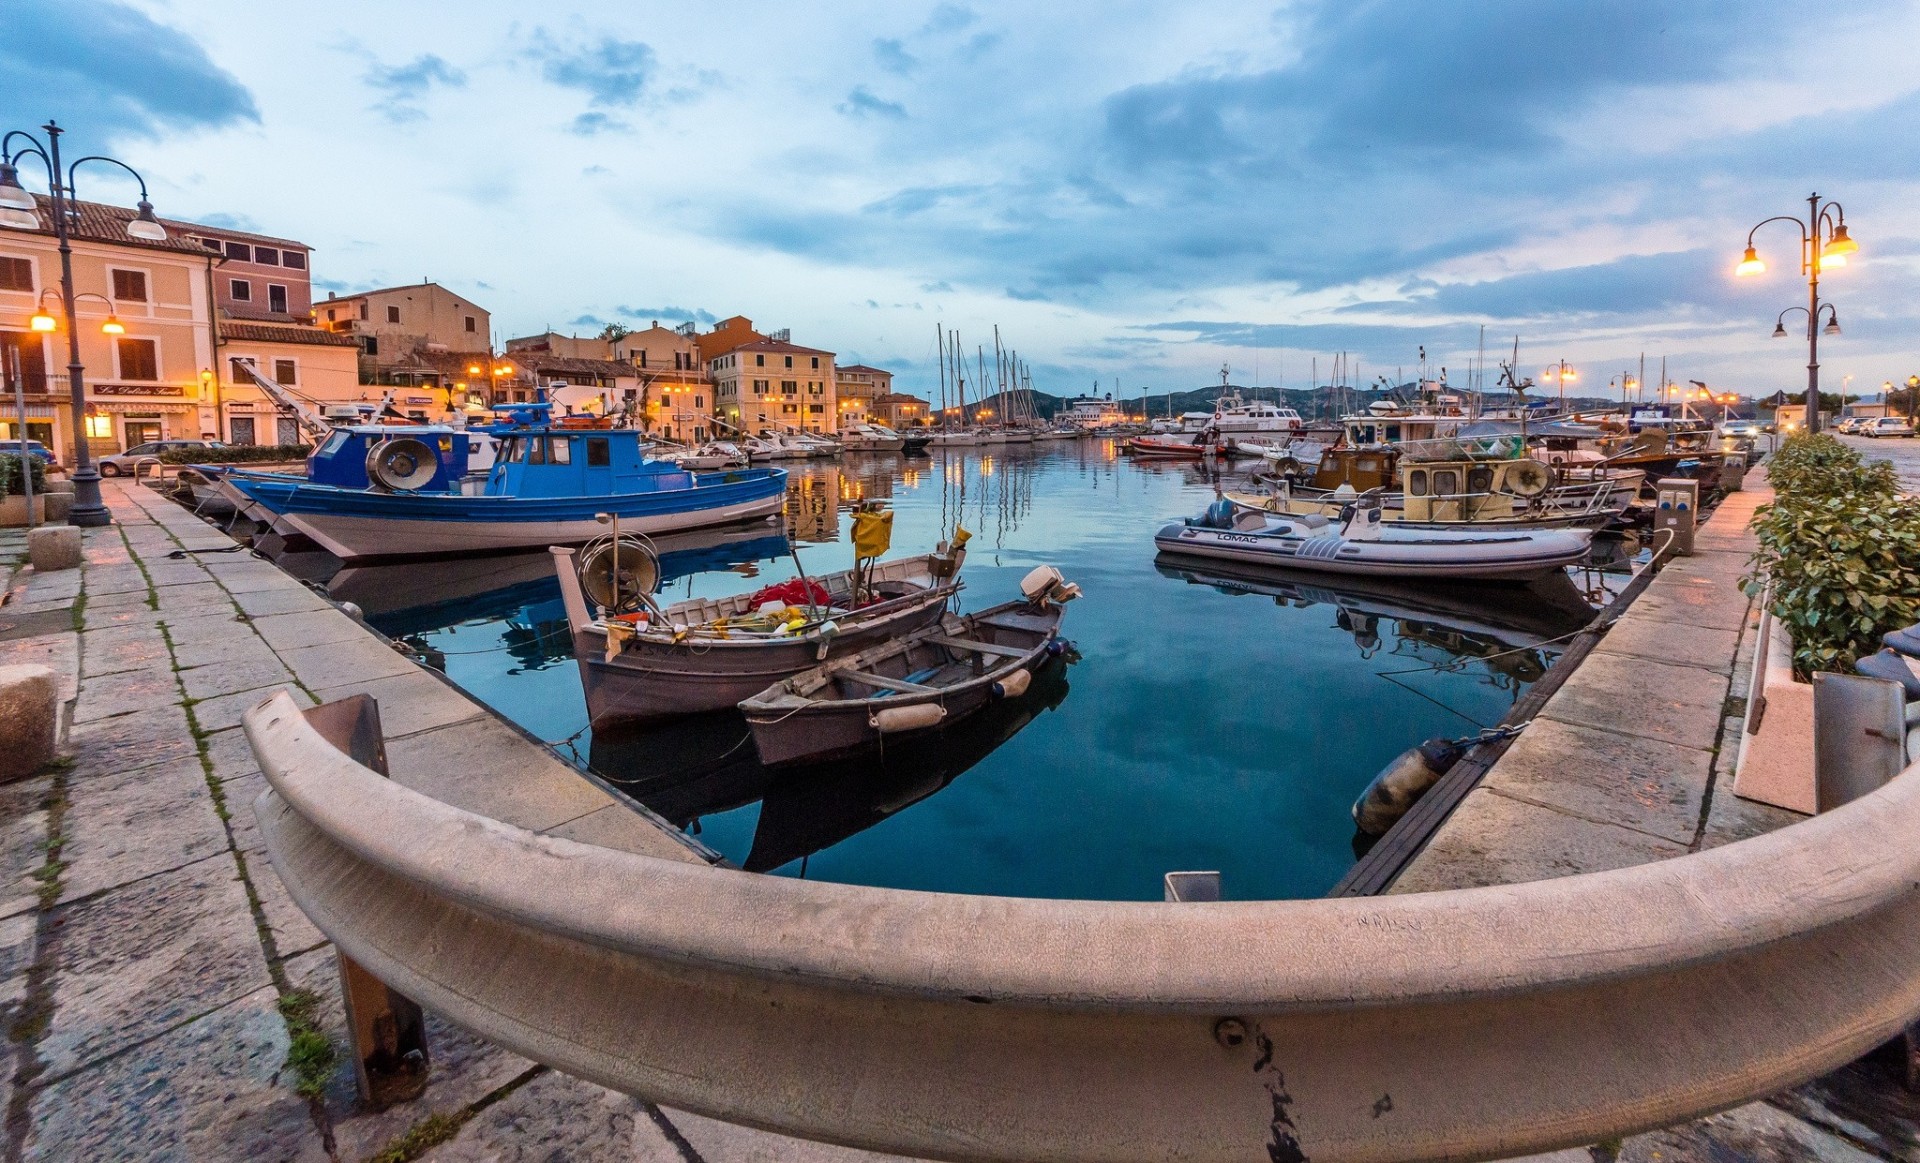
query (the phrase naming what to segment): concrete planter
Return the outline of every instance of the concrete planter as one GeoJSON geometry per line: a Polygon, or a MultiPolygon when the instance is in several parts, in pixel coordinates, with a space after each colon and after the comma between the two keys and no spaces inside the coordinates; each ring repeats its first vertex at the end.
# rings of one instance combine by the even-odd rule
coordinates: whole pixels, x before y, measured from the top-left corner
{"type": "Polygon", "coordinates": [[[44,496],[44,516],[47,523],[59,523],[67,520],[73,500],[73,493],[69,491],[51,491],[44,496]]]}
{"type": "MultiPolygon", "coordinates": [[[[11,495],[0,499],[0,527],[20,527],[28,524],[28,507],[27,498],[19,495],[11,495]]],[[[45,522],[45,498],[43,494],[36,493],[32,500],[32,516],[35,524],[45,522]]]]}
{"type": "Polygon", "coordinates": [[[1748,711],[1735,770],[1734,793],[1740,797],[1808,814],[1815,813],[1817,803],[1814,752],[1814,686],[1795,680],[1792,669],[1793,643],[1786,629],[1769,613],[1763,613],[1759,631],[1763,657],[1756,657],[1748,700],[1748,711]]]}

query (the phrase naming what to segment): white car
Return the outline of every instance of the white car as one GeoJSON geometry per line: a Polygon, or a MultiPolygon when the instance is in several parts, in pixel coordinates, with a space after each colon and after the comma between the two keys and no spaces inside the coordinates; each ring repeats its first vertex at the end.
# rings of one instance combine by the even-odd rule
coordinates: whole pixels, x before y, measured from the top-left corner
{"type": "Polygon", "coordinates": [[[1757,420],[1743,419],[1729,419],[1719,424],[1719,436],[1724,439],[1752,439],[1762,434],[1762,427],[1757,420]]]}
{"type": "Polygon", "coordinates": [[[1882,416],[1861,427],[1860,435],[1876,438],[1890,436],[1911,437],[1915,436],[1915,429],[1905,418],[1894,416],[1882,416]]]}

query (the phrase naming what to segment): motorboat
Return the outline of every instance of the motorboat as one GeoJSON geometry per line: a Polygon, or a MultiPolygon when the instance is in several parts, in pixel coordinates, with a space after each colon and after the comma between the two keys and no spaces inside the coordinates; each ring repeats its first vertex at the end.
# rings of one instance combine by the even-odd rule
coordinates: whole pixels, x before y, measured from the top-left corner
{"type": "Polygon", "coordinates": [[[996,702],[1025,695],[1037,668],[1067,648],[1057,635],[1066,604],[1080,592],[1051,567],[1042,566],[1022,581],[1023,598],[966,616],[948,614],[935,626],[807,670],[740,701],[762,763],[769,766],[817,761],[864,751],[888,739],[910,737],[960,720],[996,702]]]}
{"type": "Polygon", "coordinates": [[[806,447],[798,444],[781,435],[769,432],[756,436],[747,437],[741,442],[753,462],[806,459],[812,454],[806,447]]]}
{"type": "Polygon", "coordinates": [[[785,438],[790,444],[802,450],[805,456],[812,458],[832,457],[844,451],[841,443],[818,433],[799,431],[787,434],[785,438]]]}
{"type": "Polygon", "coordinates": [[[1433,578],[1527,579],[1537,577],[1585,559],[1594,533],[1585,528],[1487,527],[1432,528],[1385,521],[1378,495],[1360,497],[1335,520],[1320,514],[1284,515],[1245,508],[1222,496],[1201,516],[1165,526],[1154,536],[1162,552],[1344,574],[1433,578]]]}
{"type": "Polygon", "coordinates": [[[924,456],[928,447],[933,443],[934,437],[930,434],[923,431],[902,433],[902,452],[908,456],[924,456]]]}
{"type": "Polygon", "coordinates": [[[839,440],[845,451],[899,451],[904,448],[905,440],[898,432],[886,426],[872,423],[858,423],[840,429],[839,440]]]}
{"type": "Polygon", "coordinates": [[[666,457],[683,469],[694,471],[710,471],[722,469],[748,467],[750,459],[746,452],[733,442],[715,441],[666,457]]]}
{"type": "Polygon", "coordinates": [[[1304,419],[1293,409],[1263,401],[1246,401],[1236,392],[1222,394],[1217,400],[1209,427],[1224,437],[1235,437],[1243,434],[1284,435],[1298,432],[1305,427],[1304,419]]]}
{"type": "Polygon", "coordinates": [[[779,470],[749,468],[702,474],[646,457],[640,430],[610,427],[605,420],[552,419],[548,404],[511,404],[506,421],[487,430],[501,440],[498,459],[484,477],[467,477],[464,432],[411,433],[406,427],[368,426],[336,429],[309,458],[306,477],[233,470],[224,478],[281,533],[300,533],[341,559],[485,552],[586,542],[604,533],[603,514],[636,533],[654,533],[721,525],[781,512],[787,475],[779,470]]]}
{"type": "Polygon", "coordinates": [[[931,444],[936,447],[970,447],[979,444],[978,434],[969,429],[945,429],[934,432],[931,438],[931,444]]]}
{"type": "Polygon", "coordinates": [[[580,552],[557,546],[552,553],[593,728],[623,723],[641,723],[729,708],[766,687],[824,661],[888,641],[937,621],[958,589],[966,538],[962,531],[930,553],[823,575],[807,575],[721,598],[693,598],[655,609],[642,602],[612,602],[641,607],[629,614],[607,608],[622,587],[651,593],[648,571],[658,572],[646,545],[619,544],[625,561],[614,555],[610,539],[580,552]]]}
{"type": "Polygon", "coordinates": [[[1202,432],[1189,437],[1143,435],[1134,437],[1126,441],[1125,448],[1137,456],[1175,459],[1201,460],[1214,452],[1215,447],[1206,433],[1202,432]]]}

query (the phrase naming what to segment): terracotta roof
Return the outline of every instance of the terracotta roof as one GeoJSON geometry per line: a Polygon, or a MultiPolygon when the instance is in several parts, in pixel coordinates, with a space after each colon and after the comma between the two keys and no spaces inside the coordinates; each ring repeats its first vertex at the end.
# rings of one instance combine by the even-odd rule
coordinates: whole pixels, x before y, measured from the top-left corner
{"type": "Polygon", "coordinates": [[[832,356],[834,352],[810,348],[770,339],[763,339],[744,344],[731,350],[738,351],[796,353],[801,354],[832,356]]]}
{"type": "Polygon", "coordinates": [[[357,341],[350,336],[332,333],[320,328],[302,325],[236,321],[222,321],[219,330],[224,339],[260,342],[279,342],[323,346],[358,347],[357,341]]]}
{"type": "Polygon", "coordinates": [[[516,352],[512,354],[518,364],[536,372],[606,376],[638,377],[641,373],[639,368],[625,362],[565,357],[541,353],[516,352]]]}
{"type": "Polygon", "coordinates": [[[312,249],[309,244],[300,241],[223,227],[161,217],[160,221],[171,231],[200,233],[210,237],[262,243],[307,251],[312,249]]]}
{"type": "Polygon", "coordinates": [[[884,375],[893,375],[884,369],[875,368],[867,365],[858,364],[846,365],[842,364],[836,366],[836,372],[857,372],[884,375]]]}
{"type": "Polygon", "coordinates": [[[316,306],[329,302],[342,302],[377,295],[416,290],[429,287],[437,287],[458,299],[463,299],[468,302],[472,300],[432,281],[394,286],[367,290],[338,295],[332,299],[316,301],[316,306]]]}
{"type": "MultiPolygon", "coordinates": [[[[71,203],[77,214],[69,229],[69,236],[74,239],[117,245],[144,250],[160,250],[206,256],[212,253],[170,231],[167,240],[156,242],[133,238],[126,233],[126,226],[138,214],[135,209],[76,200],[71,203]]],[[[51,236],[54,232],[50,199],[43,195],[35,195],[40,226],[35,232],[51,236]]]]}
{"type": "Polygon", "coordinates": [[[890,404],[897,405],[912,404],[927,406],[927,401],[911,395],[902,393],[886,393],[875,398],[874,402],[877,406],[890,404]]]}

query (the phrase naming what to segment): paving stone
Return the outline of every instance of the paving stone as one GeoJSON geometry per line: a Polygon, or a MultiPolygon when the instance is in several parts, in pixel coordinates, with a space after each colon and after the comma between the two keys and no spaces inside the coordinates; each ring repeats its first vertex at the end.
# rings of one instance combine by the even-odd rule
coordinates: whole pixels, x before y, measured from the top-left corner
{"type": "Polygon", "coordinates": [[[195,722],[204,733],[239,726],[245,712],[278,690],[287,689],[302,706],[313,705],[314,700],[296,687],[283,682],[252,690],[213,697],[195,704],[193,708],[195,722]]]}
{"type": "Polygon", "coordinates": [[[23,1001],[26,994],[27,972],[35,960],[38,942],[38,915],[32,911],[0,918],[0,1006],[13,1007],[23,1001]]]}
{"type": "Polygon", "coordinates": [[[178,704],[181,698],[179,687],[169,664],[121,672],[88,679],[81,685],[72,720],[77,725],[135,712],[162,708],[178,704]]]}
{"type": "Polygon", "coordinates": [[[1879,1157],[1860,1150],[1834,1134],[1785,1113],[1764,1102],[1756,1102],[1680,1126],[1627,1139],[1621,1145],[1617,1158],[1622,1163],[1673,1163],[1677,1161],[1735,1161],[1753,1163],[1877,1163],[1879,1157]]]}
{"type": "Polygon", "coordinates": [[[34,1098],[32,1126],[23,1156],[30,1160],[110,1160],[257,1161],[279,1163],[317,1156],[320,1142],[305,1101],[295,1094],[283,1066],[289,1042],[273,988],[262,988],[109,1061],[54,1083],[34,1098]]]}
{"type": "Polygon", "coordinates": [[[30,567],[21,571],[15,586],[22,587],[26,600],[39,602],[56,601],[70,604],[81,593],[83,581],[83,571],[71,568],[44,573],[30,567]]]}
{"type": "Polygon", "coordinates": [[[1710,747],[1715,740],[1729,687],[1727,677],[1700,669],[1595,652],[1589,656],[1540,712],[1542,716],[1562,722],[1614,730],[1689,746],[1710,747]]]}
{"type": "Polygon", "coordinates": [[[173,634],[173,659],[181,668],[196,668],[219,664],[240,663],[268,663],[279,665],[278,656],[243,623],[209,621],[194,623],[181,633],[173,634]]]}
{"type": "MultiPolygon", "coordinates": [[[[263,850],[256,850],[242,856],[273,942],[276,955],[283,958],[312,949],[326,943],[327,939],[291,898],[263,850]]],[[[235,819],[253,819],[252,801],[229,804],[235,819]]]]}
{"type": "Polygon", "coordinates": [[[254,802],[269,786],[263,773],[257,772],[226,781],[219,786],[229,815],[227,825],[233,849],[247,855],[266,859],[263,835],[260,831],[254,802]]]}
{"type": "Polygon", "coordinates": [[[177,706],[167,706],[74,726],[70,734],[70,743],[75,762],[75,776],[83,776],[166,763],[197,755],[197,749],[183,709],[177,706]]]}
{"type": "Polygon", "coordinates": [[[156,665],[163,669],[170,669],[172,662],[165,639],[156,626],[117,626],[83,632],[78,636],[82,676],[89,678],[126,671],[145,669],[156,665]]]}
{"type": "Polygon", "coordinates": [[[217,581],[231,593],[236,594],[300,585],[294,579],[264,561],[228,565],[211,565],[207,567],[217,581]]]}
{"type": "Polygon", "coordinates": [[[1685,854],[1687,847],[1624,828],[1598,824],[1559,811],[1516,800],[1483,787],[1470,793],[1424,850],[1392,884],[1392,893],[1416,892],[1529,881],[1625,867],[1685,854]]]}
{"type": "Polygon", "coordinates": [[[0,918],[33,912],[38,906],[40,882],[34,875],[46,863],[47,815],[43,805],[52,788],[52,778],[41,776],[0,786],[0,918]]]}
{"type": "Polygon", "coordinates": [[[489,714],[485,706],[472,700],[439,678],[416,667],[412,672],[372,681],[316,690],[315,695],[322,704],[359,694],[369,694],[379,702],[383,733],[388,739],[478,718],[489,714]]]}
{"type": "Polygon", "coordinates": [[[89,604],[111,593],[146,593],[146,578],[125,551],[121,551],[120,559],[128,564],[114,564],[110,566],[87,566],[86,571],[86,600],[89,604]]]}
{"type": "Polygon", "coordinates": [[[69,781],[63,857],[68,866],[62,876],[62,899],[72,901],[161,872],[171,871],[227,850],[227,832],[217,814],[198,757],[174,763],[69,781]]]}
{"type": "Polygon", "coordinates": [[[722,1122],[670,1108],[660,1108],[663,1114],[703,1160],[728,1163],[914,1163],[902,1157],[792,1138],[769,1132],[722,1122]]]}
{"type": "Polygon", "coordinates": [[[302,586],[296,588],[260,590],[234,594],[234,600],[244,612],[257,618],[270,615],[334,609],[325,599],[302,586]]]}
{"type": "Polygon", "coordinates": [[[367,634],[359,639],[280,650],[281,659],[308,688],[316,690],[364,682],[411,672],[417,669],[416,664],[378,639],[367,634]]]}
{"type": "Polygon", "coordinates": [[[582,816],[612,801],[571,767],[542,752],[495,718],[485,718],[388,741],[387,751],[390,773],[397,782],[448,804],[531,830],[551,828],[582,816]]]}
{"type": "Polygon", "coordinates": [[[1596,652],[1626,655],[1656,661],[1679,662],[1725,673],[1730,671],[1739,643],[1741,630],[1630,618],[1614,625],[1595,648],[1596,652]]]}
{"type": "MultiPolygon", "coordinates": [[[[104,631],[120,627],[154,628],[159,625],[162,616],[157,610],[149,606],[141,599],[111,606],[97,605],[90,600],[87,606],[82,629],[87,632],[104,631]]],[[[130,595],[111,595],[109,600],[125,599],[130,595]]]]}
{"type": "Polygon", "coordinates": [[[232,857],[224,853],[62,908],[55,913],[60,970],[54,981],[54,1014],[38,1049],[51,1074],[65,1074],[270,984],[254,920],[232,857]]]}
{"type": "Polygon", "coordinates": [[[545,834],[597,846],[644,855],[702,863],[707,862],[685,843],[681,833],[653,823],[648,817],[620,802],[614,802],[577,818],[545,830],[545,834]]]}
{"type": "Polygon", "coordinates": [[[230,617],[236,612],[231,595],[217,585],[206,583],[195,585],[181,585],[162,588],[156,591],[160,609],[170,616],[185,613],[225,614],[230,617]]]}
{"type": "Polygon", "coordinates": [[[204,740],[206,755],[213,768],[213,778],[217,781],[228,781],[260,772],[257,760],[242,728],[235,727],[209,735],[204,740]]]}
{"type": "Polygon", "coordinates": [[[641,1100],[553,1071],[545,1071],[473,1117],[453,1139],[422,1157],[435,1163],[533,1163],[537,1161],[567,1159],[633,1160],[637,1163],[688,1163],[682,1153],[655,1122],[653,1114],[641,1100]]]}
{"type": "MultiPolygon", "coordinates": [[[[1724,774],[1717,780],[1702,839],[1702,848],[1709,848],[1761,835],[1809,818],[1796,812],[1736,796],[1733,792],[1733,782],[1730,772],[1724,774]]],[[[1733,743],[1723,753],[1723,757],[1732,755],[1733,743]]]]}
{"type": "Polygon", "coordinates": [[[59,688],[58,698],[63,702],[71,701],[78,692],[80,639],[76,632],[65,631],[32,637],[0,641],[0,666],[35,664],[46,666],[54,671],[59,688]]]}
{"type": "MultiPolygon", "coordinates": [[[[164,588],[212,584],[212,577],[208,571],[196,562],[169,559],[165,552],[157,556],[143,558],[148,577],[154,586],[164,588]]],[[[167,553],[175,551],[170,548],[167,553]]]]}
{"type": "Polygon", "coordinates": [[[1731,585],[1663,573],[1630,607],[1637,618],[1737,630],[1746,618],[1744,595],[1738,595],[1739,601],[1730,601],[1731,585]]]}
{"type": "Polygon", "coordinates": [[[1561,809],[1584,818],[1647,832],[1681,845],[1691,845],[1699,828],[1701,803],[1708,781],[1712,757],[1710,752],[1606,730],[1576,726],[1540,718],[1526,729],[1483,780],[1482,786],[1561,809]],[[1579,756],[1579,763],[1569,763],[1569,756],[1579,756]]]}
{"type": "Polygon", "coordinates": [[[149,601],[148,590],[139,590],[104,594],[97,597],[88,595],[86,621],[89,626],[94,625],[96,616],[107,611],[147,611],[153,609],[149,601]]]}
{"type": "Polygon", "coordinates": [[[178,677],[188,697],[202,700],[233,693],[292,683],[292,675],[277,659],[269,657],[244,661],[221,662],[182,671],[178,677]]]}
{"type": "Polygon", "coordinates": [[[278,652],[332,643],[364,641],[372,637],[366,627],[336,608],[324,607],[320,609],[256,617],[253,624],[257,633],[278,652]]]}

